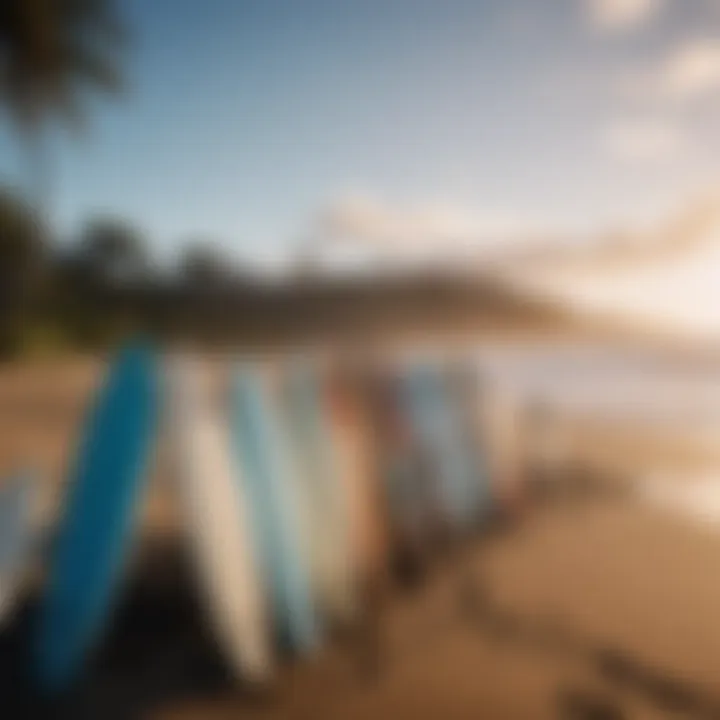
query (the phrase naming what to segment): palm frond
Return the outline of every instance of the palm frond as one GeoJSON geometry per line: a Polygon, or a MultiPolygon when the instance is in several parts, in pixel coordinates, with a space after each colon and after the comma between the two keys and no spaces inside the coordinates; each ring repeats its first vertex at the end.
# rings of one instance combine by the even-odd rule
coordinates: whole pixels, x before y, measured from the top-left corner
{"type": "Polygon", "coordinates": [[[60,118],[76,128],[82,125],[82,101],[90,89],[113,95],[122,89],[122,77],[119,69],[120,51],[128,34],[120,19],[115,2],[111,0],[0,0],[0,102],[6,105],[18,124],[27,129],[60,118]]]}

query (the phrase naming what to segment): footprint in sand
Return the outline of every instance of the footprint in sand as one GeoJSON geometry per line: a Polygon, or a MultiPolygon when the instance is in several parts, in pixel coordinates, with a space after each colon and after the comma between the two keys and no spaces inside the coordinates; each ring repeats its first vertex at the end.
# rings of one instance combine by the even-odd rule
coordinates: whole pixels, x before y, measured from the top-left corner
{"type": "Polygon", "coordinates": [[[560,691],[558,698],[559,720],[626,720],[627,716],[620,706],[612,699],[598,693],[584,690],[570,689],[565,689],[560,691]]]}

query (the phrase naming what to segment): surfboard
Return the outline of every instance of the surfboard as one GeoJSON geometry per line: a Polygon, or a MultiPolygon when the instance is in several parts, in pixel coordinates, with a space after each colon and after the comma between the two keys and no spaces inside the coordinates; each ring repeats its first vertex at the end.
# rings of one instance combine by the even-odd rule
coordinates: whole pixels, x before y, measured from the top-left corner
{"type": "Polygon", "coordinates": [[[461,434],[453,414],[441,369],[430,363],[411,364],[403,374],[404,399],[412,427],[418,438],[432,454],[437,473],[440,495],[450,522],[456,530],[466,529],[477,516],[479,501],[478,484],[471,464],[461,441],[461,434]]]}
{"type": "Polygon", "coordinates": [[[319,641],[319,629],[313,599],[308,561],[308,550],[301,531],[297,485],[291,476],[293,470],[283,443],[283,433],[262,372],[258,367],[243,364],[235,371],[232,389],[232,418],[235,443],[253,519],[254,537],[280,638],[298,653],[305,654],[314,651],[319,641]]]}
{"type": "Polygon", "coordinates": [[[108,620],[114,595],[129,548],[133,523],[154,437],[158,404],[155,355],[147,346],[135,345],[122,350],[110,367],[104,386],[97,393],[94,405],[86,420],[60,518],[56,544],[53,550],[46,590],[39,612],[34,660],[34,674],[40,689],[50,692],[63,690],[77,678],[90,651],[98,641],[108,620]]]}
{"type": "Polygon", "coordinates": [[[486,437],[483,431],[481,412],[483,399],[480,378],[476,368],[470,363],[459,358],[448,367],[443,375],[457,440],[458,452],[462,453],[468,484],[468,494],[478,521],[482,522],[492,510],[494,501],[490,478],[489,456],[486,437]]]}
{"type": "Polygon", "coordinates": [[[232,446],[228,404],[222,405],[203,373],[199,361],[184,357],[173,357],[167,363],[167,411],[180,495],[206,607],[209,611],[218,641],[238,678],[256,684],[265,684],[271,679],[272,667],[268,621],[259,571],[254,550],[250,514],[240,468],[232,446]]]}
{"type": "Polygon", "coordinates": [[[356,611],[356,583],[350,523],[350,510],[346,484],[341,474],[341,459],[334,432],[328,390],[316,367],[306,362],[298,361],[291,363],[281,380],[280,395],[292,457],[296,470],[301,508],[301,520],[309,551],[313,585],[319,607],[334,620],[341,622],[350,621],[356,611]]]}
{"type": "Polygon", "coordinates": [[[27,471],[16,475],[0,488],[0,627],[10,615],[17,601],[22,585],[23,575],[27,568],[31,554],[33,539],[31,516],[35,486],[32,476],[27,471]]]}
{"type": "MultiPolygon", "coordinates": [[[[525,456],[522,408],[510,389],[502,384],[495,378],[487,378],[480,401],[480,430],[486,451],[490,486],[500,508],[510,515],[517,515],[522,509],[526,492],[525,479],[525,456]]],[[[538,438],[541,433],[551,427],[551,422],[539,423],[538,431],[533,435],[538,438]]]]}
{"type": "Polygon", "coordinates": [[[432,504],[428,495],[428,482],[431,478],[432,469],[427,465],[426,458],[412,436],[410,423],[404,410],[401,396],[402,380],[400,374],[389,368],[383,368],[375,372],[367,390],[377,452],[377,464],[387,521],[388,554],[392,557],[395,567],[414,576],[424,570],[430,549],[432,530],[432,520],[429,514],[432,510],[432,504]]]}
{"type": "Polygon", "coordinates": [[[372,423],[372,417],[367,395],[368,391],[367,380],[359,370],[336,369],[331,371],[327,380],[328,411],[331,421],[331,440],[337,451],[339,480],[344,484],[348,510],[349,551],[355,586],[367,588],[377,584],[386,571],[386,533],[384,513],[379,490],[378,455],[372,423]]]}

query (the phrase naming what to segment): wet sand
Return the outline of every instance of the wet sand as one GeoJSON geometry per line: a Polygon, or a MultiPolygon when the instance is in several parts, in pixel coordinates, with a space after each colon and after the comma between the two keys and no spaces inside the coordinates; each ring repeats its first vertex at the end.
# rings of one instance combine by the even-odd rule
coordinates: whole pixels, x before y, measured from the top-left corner
{"type": "MultiPolygon", "coordinates": [[[[720,532],[640,503],[619,471],[595,473],[579,458],[572,473],[556,477],[545,495],[528,502],[518,523],[471,539],[462,557],[439,558],[426,583],[394,591],[378,616],[352,632],[339,633],[312,663],[284,662],[275,692],[258,696],[233,686],[205,620],[189,558],[174,521],[171,483],[158,476],[145,506],[142,535],[120,592],[112,626],[88,669],[85,680],[71,697],[44,706],[27,690],[23,678],[33,600],[30,596],[0,637],[0,698],[10,717],[125,718],[479,718],[681,718],[720,717],[720,623],[714,621],[720,602],[720,532]]],[[[0,381],[0,430],[6,455],[0,454],[2,470],[10,469],[25,452],[45,471],[46,497],[56,496],[85,400],[97,379],[99,364],[89,362],[82,370],[54,371],[48,386],[0,381]],[[31,397],[44,398],[53,387],[67,409],[53,413],[31,397]],[[18,393],[14,411],[3,401],[6,393],[18,393]]],[[[45,516],[50,518],[54,502],[46,499],[45,516]]]]}

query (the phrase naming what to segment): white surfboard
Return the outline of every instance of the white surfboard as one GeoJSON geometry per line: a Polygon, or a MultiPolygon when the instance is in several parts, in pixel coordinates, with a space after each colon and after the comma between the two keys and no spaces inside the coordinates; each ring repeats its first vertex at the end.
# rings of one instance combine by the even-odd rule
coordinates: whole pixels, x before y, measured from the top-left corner
{"type": "Polygon", "coordinates": [[[252,541],[251,520],[239,475],[241,471],[234,460],[227,414],[213,394],[197,360],[176,357],[168,361],[168,418],[173,434],[180,490],[207,606],[213,619],[218,639],[238,675],[245,680],[254,683],[265,683],[271,678],[272,664],[265,600],[252,541]]]}
{"type": "Polygon", "coordinates": [[[22,473],[0,488],[0,626],[11,613],[21,590],[24,573],[28,565],[32,549],[32,539],[31,518],[34,484],[28,473],[22,473]]]}
{"type": "MultiPolygon", "coordinates": [[[[344,488],[347,527],[346,540],[347,547],[341,556],[341,577],[345,578],[345,592],[357,595],[359,589],[375,585],[382,574],[386,550],[384,546],[385,536],[379,475],[377,471],[377,457],[371,425],[371,417],[359,378],[341,371],[330,375],[325,382],[326,402],[330,439],[336,450],[335,455],[339,478],[344,488]]],[[[360,600],[348,597],[346,601],[350,609],[355,608],[360,600]]]]}

